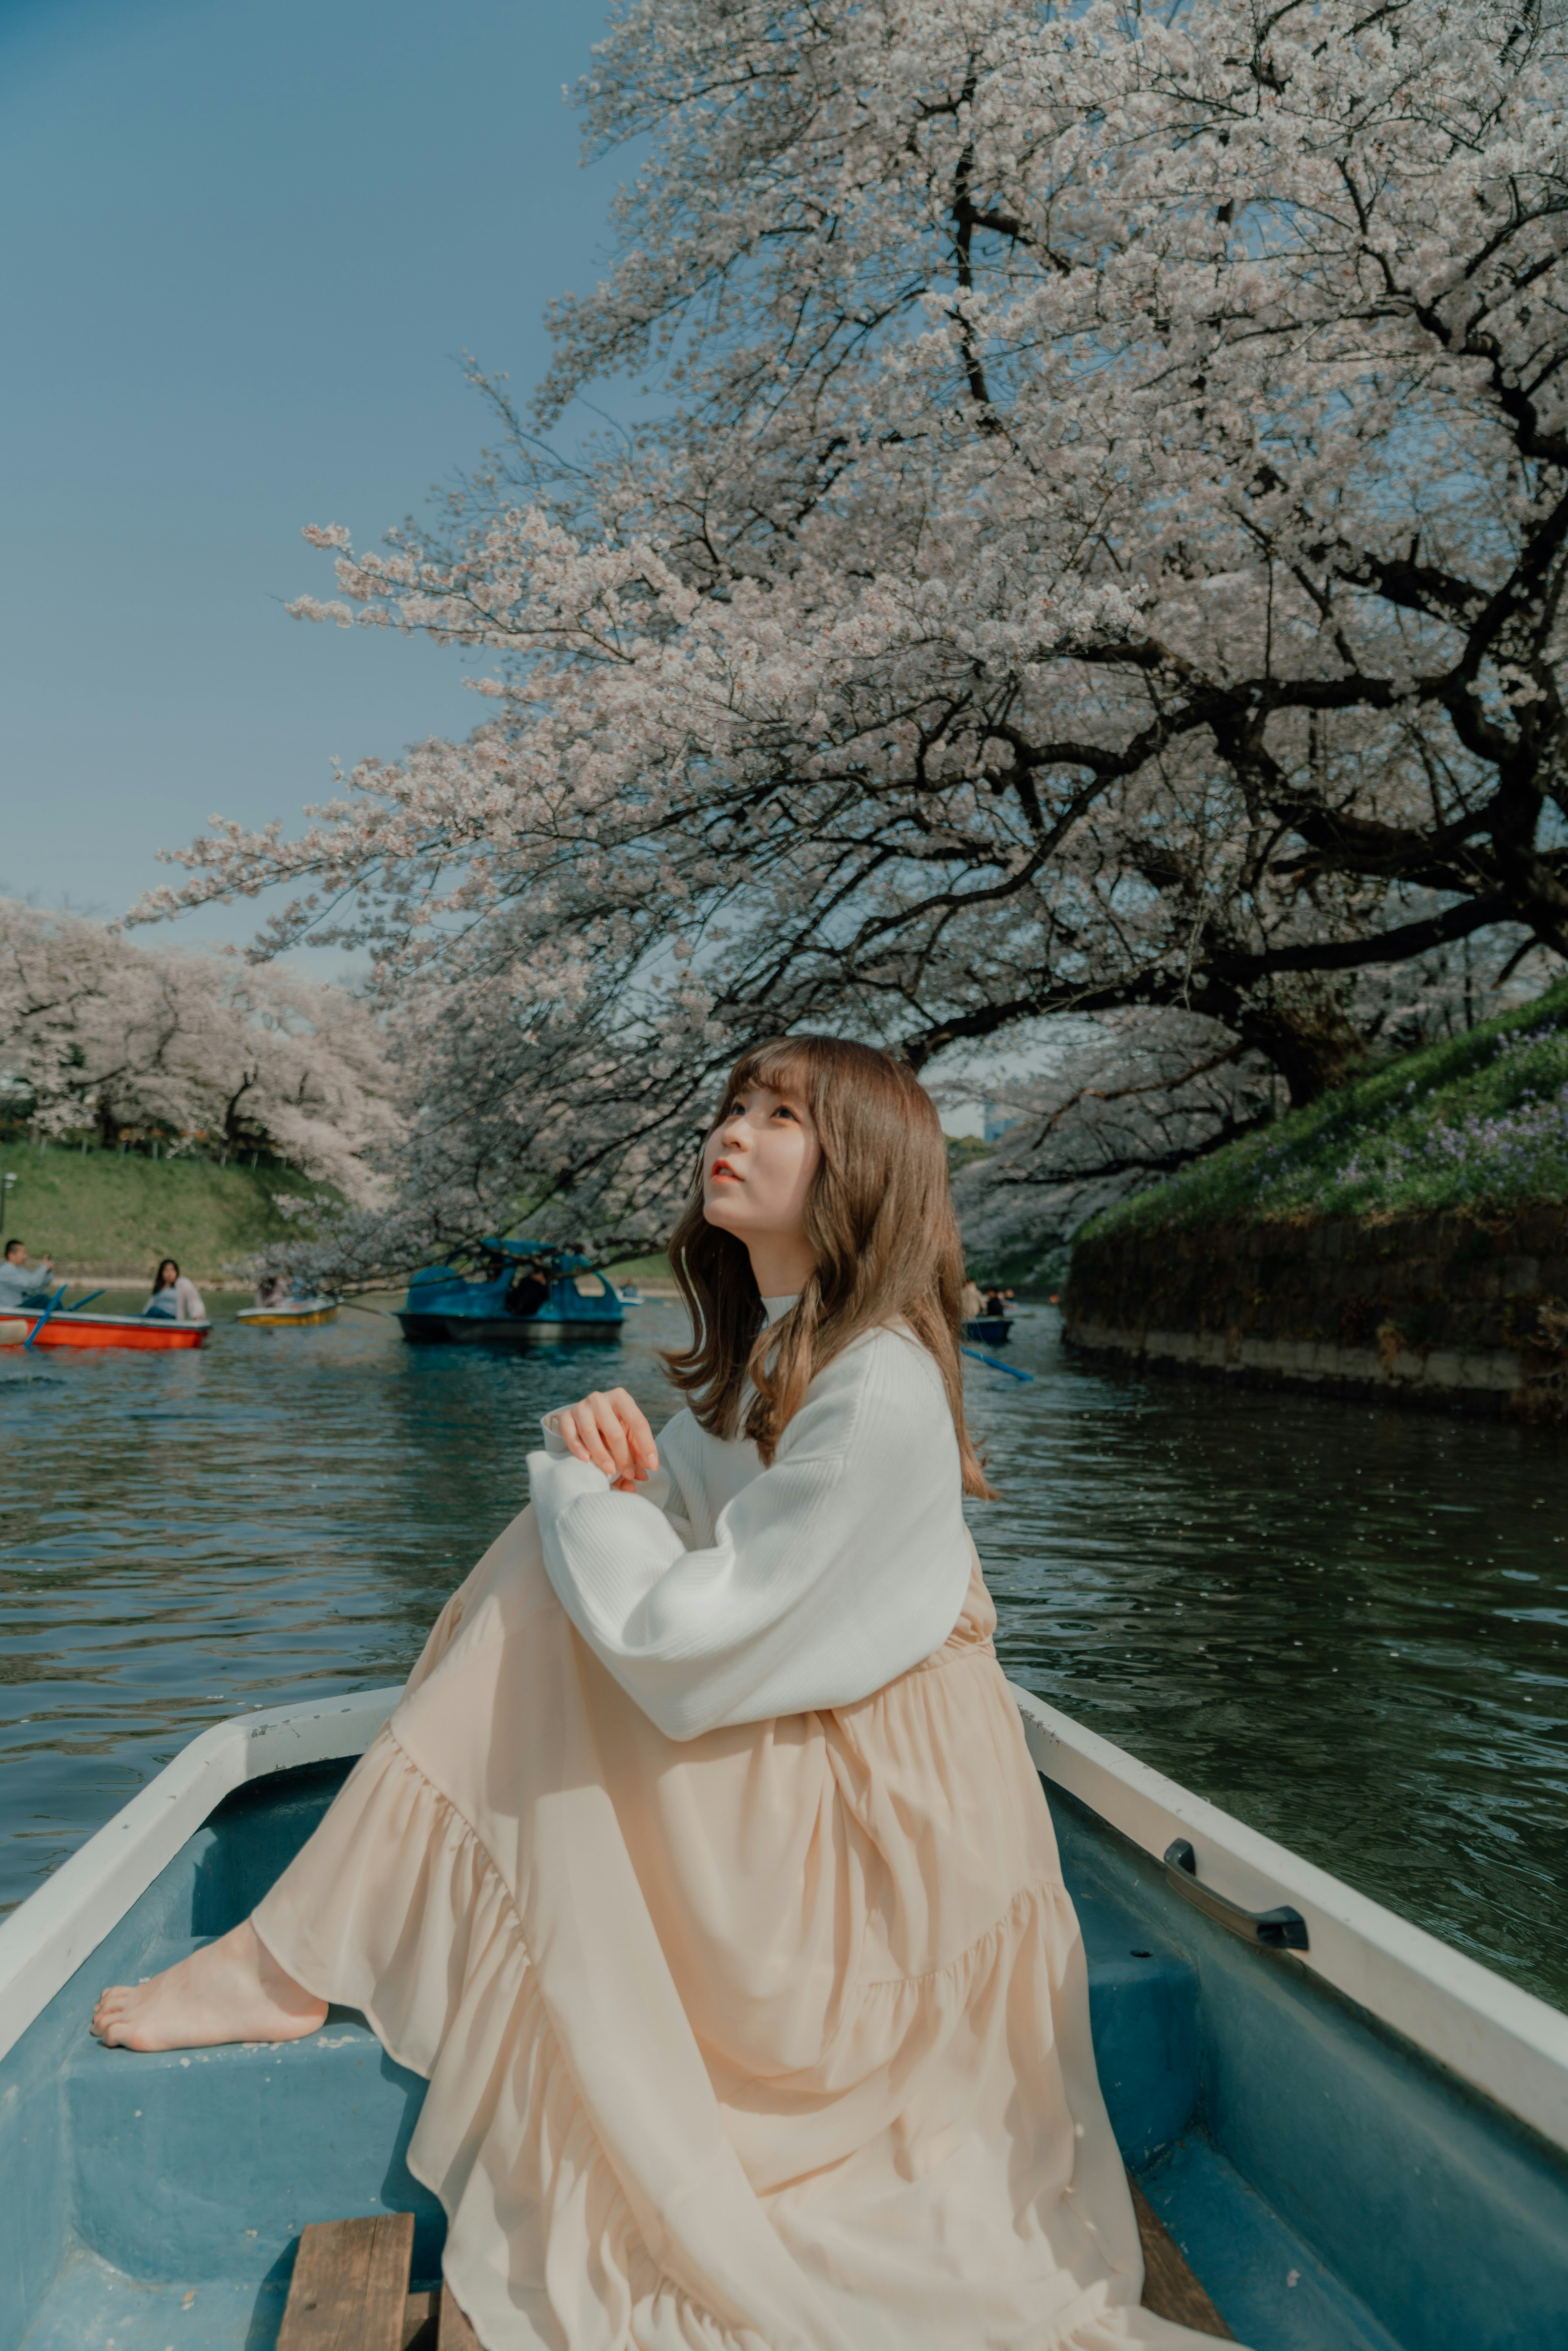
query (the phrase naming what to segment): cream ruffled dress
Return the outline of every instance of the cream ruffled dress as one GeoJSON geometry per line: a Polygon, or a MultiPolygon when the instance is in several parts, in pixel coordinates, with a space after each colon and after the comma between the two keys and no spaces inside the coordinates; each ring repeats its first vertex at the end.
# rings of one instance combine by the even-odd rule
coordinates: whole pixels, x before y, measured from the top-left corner
{"type": "Polygon", "coordinates": [[[1143,2266],[1128,2191],[1094,2074],[1083,1953],[1045,1804],[990,1641],[995,1614],[977,1569],[961,1620],[940,1652],[860,1704],[669,1741],[632,1703],[574,1630],[547,1579],[532,1511],[524,1511],[446,1605],[395,1713],[309,1843],[255,1914],[264,1943],[315,1994],[362,2009],[392,2056],[430,2080],[408,2160],[450,2216],[444,2273],[486,2351],[1103,2351],[1207,2341],[1139,2309],[1143,2266]]]}

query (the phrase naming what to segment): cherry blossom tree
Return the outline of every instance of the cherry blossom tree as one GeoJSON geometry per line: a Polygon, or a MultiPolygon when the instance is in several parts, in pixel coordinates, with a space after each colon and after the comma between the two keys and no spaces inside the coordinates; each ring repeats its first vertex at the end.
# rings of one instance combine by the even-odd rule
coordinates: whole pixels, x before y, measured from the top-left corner
{"type": "Polygon", "coordinates": [[[99,924],[0,899],[0,1068],[28,1102],[30,1123],[43,1136],[94,1131],[101,1143],[113,1144],[128,1130],[162,1138],[172,1151],[264,1149],[356,1200],[370,1202],[384,1189],[374,1175],[375,1154],[396,1140],[401,1123],[392,1104],[394,1075],[370,1010],[343,990],[305,983],[283,967],[249,967],[230,956],[176,950],[152,951],[99,924]]]}
{"type": "Polygon", "coordinates": [[[298,837],[215,824],[145,915],[283,885],[263,951],[320,936],[370,944],[406,1051],[423,1050],[410,1191],[476,1217],[530,1185],[580,1232],[632,1238],[675,1179],[714,1072],[745,1037],[805,1024],[886,1038],[929,1069],[1051,1018],[1150,1017],[1152,1038],[1213,1040],[1306,1102],[1360,1052],[1351,983],[1482,939],[1492,960],[1568,951],[1568,777],[1561,664],[1568,516],[1568,78],[1560,0],[1171,0],[1171,5],[632,0],[617,13],[583,90],[591,147],[647,142],[604,282],[555,307],[556,361],[528,419],[493,384],[506,444],[441,522],[364,549],[335,525],[308,534],[336,560],[338,594],[303,617],[423,632],[485,656],[491,715],[469,738],[364,765],[298,837]],[[599,380],[647,383],[651,422],[565,461],[539,441],[599,380]]]}
{"type": "MultiPolygon", "coordinates": [[[[980,1082],[990,1116],[1003,1127],[991,1149],[962,1168],[955,1186],[967,1244],[977,1265],[1009,1268],[1009,1280],[1062,1264],[1061,1254],[1079,1226],[1108,1206],[1270,1122],[1283,1106],[1281,1080],[1262,1054],[1247,1049],[1223,1024],[1176,1009],[1131,1008],[1055,1023],[1040,1040],[1036,1073],[995,1075],[987,1086],[983,1061],[962,1087],[936,1090],[970,1102],[980,1082]]],[[[1406,1051],[1535,998],[1561,967],[1538,949],[1519,963],[1499,933],[1486,931],[1404,965],[1350,975],[1336,981],[1333,1017],[1351,1037],[1406,1051]]]]}

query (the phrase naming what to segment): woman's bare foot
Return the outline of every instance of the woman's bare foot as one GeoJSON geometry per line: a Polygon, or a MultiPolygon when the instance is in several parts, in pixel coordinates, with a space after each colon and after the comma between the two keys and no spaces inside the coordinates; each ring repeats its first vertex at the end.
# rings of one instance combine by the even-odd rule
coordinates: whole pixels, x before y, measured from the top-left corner
{"type": "Polygon", "coordinates": [[[328,2005],[301,1988],[272,1958],[248,1921],[143,1984],[108,1988],[100,1996],[91,2021],[91,2032],[105,2043],[147,2053],[239,2042],[273,2043],[300,2038],[320,2028],[328,2005]]]}

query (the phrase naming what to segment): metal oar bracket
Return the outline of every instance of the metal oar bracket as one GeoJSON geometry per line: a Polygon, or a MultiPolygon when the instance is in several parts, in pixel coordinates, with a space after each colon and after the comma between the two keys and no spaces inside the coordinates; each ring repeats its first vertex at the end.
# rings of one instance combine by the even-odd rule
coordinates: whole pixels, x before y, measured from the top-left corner
{"type": "Polygon", "coordinates": [[[1300,1912],[1287,1905],[1256,1914],[1233,1902],[1197,1879],[1196,1850],[1188,1840],[1180,1837],[1170,1844],[1162,1856],[1166,1882],[1182,1898],[1243,1940],[1264,1949],[1305,1951],[1310,1948],[1307,1924],[1300,1912]]]}

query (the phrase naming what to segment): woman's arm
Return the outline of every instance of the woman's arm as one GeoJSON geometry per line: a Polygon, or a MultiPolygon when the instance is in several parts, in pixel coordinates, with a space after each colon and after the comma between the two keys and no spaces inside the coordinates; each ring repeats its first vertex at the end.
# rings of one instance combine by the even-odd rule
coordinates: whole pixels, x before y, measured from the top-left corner
{"type": "Polygon", "coordinates": [[[552,1458],[570,1457],[602,1469],[612,1492],[633,1492],[664,1515],[688,1547],[695,1541],[695,1529],[707,1518],[701,1459],[701,1434],[688,1408],[674,1415],[653,1439],[647,1421],[625,1390],[593,1395],[577,1405],[558,1408],[541,1417],[546,1450],[552,1458]],[[620,1421],[619,1440],[610,1416],[620,1421]]]}
{"type": "Polygon", "coordinates": [[[944,1642],[961,1609],[970,1571],[956,1441],[936,1366],[911,1339],[883,1331],[848,1351],[819,1375],[783,1436],[777,1458],[721,1510],[712,1544],[694,1549],[644,1492],[613,1492],[604,1471],[575,1458],[530,1455],[530,1481],[550,1581],[576,1626],[632,1697],[669,1737],[685,1740],[718,1726],[856,1701],[922,1659],[944,1642]]]}

